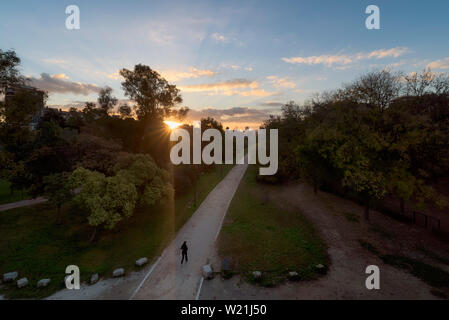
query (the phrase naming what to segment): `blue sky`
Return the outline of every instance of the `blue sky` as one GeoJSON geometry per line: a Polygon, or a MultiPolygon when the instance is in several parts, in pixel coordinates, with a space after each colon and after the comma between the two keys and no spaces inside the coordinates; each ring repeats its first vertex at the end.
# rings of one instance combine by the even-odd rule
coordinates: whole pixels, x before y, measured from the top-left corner
{"type": "Polygon", "coordinates": [[[98,88],[107,85],[112,87],[117,98],[125,99],[117,72],[120,68],[131,68],[138,63],[147,64],[181,88],[185,105],[192,109],[191,118],[209,115],[237,127],[246,123],[254,124],[278,109],[280,104],[290,100],[302,102],[314,92],[335,88],[365,72],[386,67],[407,72],[419,71],[430,65],[433,71],[443,72],[449,70],[449,1],[362,0],[326,1],[82,1],[11,1],[2,3],[0,14],[0,48],[4,50],[14,48],[22,60],[22,72],[33,79],[33,83],[49,91],[49,105],[69,106],[96,99],[98,88]],[[366,30],[365,25],[365,8],[372,3],[380,8],[381,30],[366,30]],[[65,8],[74,4],[80,8],[81,30],[67,30],[65,8]]]}

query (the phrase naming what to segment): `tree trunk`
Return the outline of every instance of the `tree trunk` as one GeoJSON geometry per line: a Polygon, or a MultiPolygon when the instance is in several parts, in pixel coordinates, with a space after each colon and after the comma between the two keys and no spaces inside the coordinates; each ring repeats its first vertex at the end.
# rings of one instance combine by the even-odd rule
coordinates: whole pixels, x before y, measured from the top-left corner
{"type": "Polygon", "coordinates": [[[60,225],[62,224],[62,212],[61,207],[63,206],[59,205],[57,207],[57,224],[60,225]]]}
{"type": "Polygon", "coordinates": [[[93,243],[93,242],[95,239],[96,234],[97,230],[97,225],[96,227],[95,225],[94,230],[90,238],[89,243],[93,243]]]}
{"type": "Polygon", "coordinates": [[[369,221],[370,219],[369,212],[370,208],[368,202],[365,206],[364,215],[366,221],[369,221]]]}
{"type": "Polygon", "coordinates": [[[400,199],[400,211],[403,215],[405,212],[405,201],[402,199],[400,199]]]}

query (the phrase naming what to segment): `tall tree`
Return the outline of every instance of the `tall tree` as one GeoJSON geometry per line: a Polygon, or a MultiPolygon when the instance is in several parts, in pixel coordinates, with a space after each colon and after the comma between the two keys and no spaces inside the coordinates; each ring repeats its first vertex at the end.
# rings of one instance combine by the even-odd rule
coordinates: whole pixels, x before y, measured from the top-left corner
{"type": "Polygon", "coordinates": [[[137,103],[136,108],[137,117],[141,120],[147,120],[153,118],[161,118],[172,115],[172,107],[182,102],[180,92],[175,85],[172,85],[156,71],[145,65],[139,64],[132,70],[124,69],[120,70],[120,75],[125,79],[122,83],[122,87],[126,95],[137,103]]]}
{"type": "Polygon", "coordinates": [[[20,58],[16,54],[13,50],[4,51],[0,49],[0,94],[4,94],[7,87],[12,86],[19,84],[23,84],[25,79],[20,73],[18,68],[21,62],[20,58]]]}
{"type": "Polygon", "coordinates": [[[107,86],[106,87],[100,90],[99,96],[97,101],[100,109],[103,116],[108,116],[110,112],[114,107],[117,103],[118,99],[113,96],[112,93],[113,89],[107,86]]]}

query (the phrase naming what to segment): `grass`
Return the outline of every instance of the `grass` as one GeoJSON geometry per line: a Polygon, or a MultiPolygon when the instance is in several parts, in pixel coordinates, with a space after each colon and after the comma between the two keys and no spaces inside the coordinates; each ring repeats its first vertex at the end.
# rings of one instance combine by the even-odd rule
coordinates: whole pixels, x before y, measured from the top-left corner
{"type": "Polygon", "coordinates": [[[28,199],[28,195],[24,192],[18,191],[14,191],[11,195],[10,189],[10,185],[8,181],[0,179],[0,204],[4,204],[18,201],[26,199],[28,199]]]}
{"type": "MultiPolygon", "coordinates": [[[[408,272],[435,288],[449,288],[449,273],[441,269],[418,260],[411,258],[403,256],[386,254],[386,255],[380,254],[378,250],[371,244],[364,240],[359,240],[361,246],[382,259],[384,263],[391,265],[397,268],[402,269],[408,272]]],[[[439,291],[432,291],[438,295],[439,291]]],[[[445,296],[445,292],[441,294],[445,296]]]]}
{"type": "Polygon", "coordinates": [[[343,216],[348,220],[346,221],[353,222],[359,222],[359,216],[353,213],[347,212],[342,212],[343,216]]]}
{"type": "Polygon", "coordinates": [[[393,240],[395,239],[395,235],[386,230],[382,227],[377,225],[372,225],[370,228],[370,230],[378,234],[383,238],[387,240],[393,240]]]}
{"type": "MultiPolygon", "coordinates": [[[[64,287],[63,282],[66,265],[75,264],[80,268],[82,281],[87,281],[93,273],[98,273],[103,277],[110,277],[114,268],[123,267],[127,273],[135,268],[135,260],[145,256],[150,260],[159,255],[174,236],[177,230],[185,223],[197,208],[188,205],[189,199],[193,199],[193,190],[171,203],[160,204],[149,209],[138,209],[131,218],[118,224],[114,230],[101,232],[96,243],[89,244],[88,240],[92,230],[86,223],[86,216],[75,207],[64,207],[64,223],[58,226],[55,222],[56,210],[48,203],[0,212],[0,274],[12,271],[19,271],[19,277],[27,277],[30,283],[26,288],[17,289],[14,284],[8,285],[1,290],[9,298],[39,298],[47,296],[64,287]],[[37,289],[36,284],[41,278],[52,278],[48,288],[37,289]]],[[[201,176],[197,186],[199,204],[221,179],[220,168],[215,169],[201,176]]],[[[226,166],[222,177],[230,170],[231,166],[226,166]]]]}
{"type": "Polygon", "coordinates": [[[228,258],[234,271],[246,274],[251,281],[251,271],[263,271],[263,276],[258,282],[265,286],[274,285],[286,279],[289,271],[297,271],[302,279],[310,279],[318,275],[314,267],[318,264],[328,265],[327,248],[312,225],[299,212],[283,208],[282,204],[269,197],[270,189],[277,186],[256,183],[257,167],[250,165],[231,203],[218,241],[219,255],[224,258],[228,258]]]}
{"type": "Polygon", "coordinates": [[[420,251],[430,258],[435,260],[443,264],[445,264],[449,266],[449,259],[441,256],[423,247],[419,247],[418,250],[420,251]]]}
{"type": "Polygon", "coordinates": [[[414,259],[402,256],[386,255],[382,256],[382,260],[386,263],[399,268],[404,269],[433,287],[438,288],[442,288],[449,287],[449,273],[443,270],[438,268],[414,259]]]}

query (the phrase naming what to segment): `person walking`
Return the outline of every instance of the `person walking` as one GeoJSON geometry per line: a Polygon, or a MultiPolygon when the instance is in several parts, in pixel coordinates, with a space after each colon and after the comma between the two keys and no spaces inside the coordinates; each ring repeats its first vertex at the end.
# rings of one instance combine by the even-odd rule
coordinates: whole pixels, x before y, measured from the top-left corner
{"type": "Polygon", "coordinates": [[[187,264],[188,261],[188,257],[187,254],[188,248],[185,240],[181,247],[182,252],[182,256],[181,265],[184,261],[184,257],[187,264]]]}

